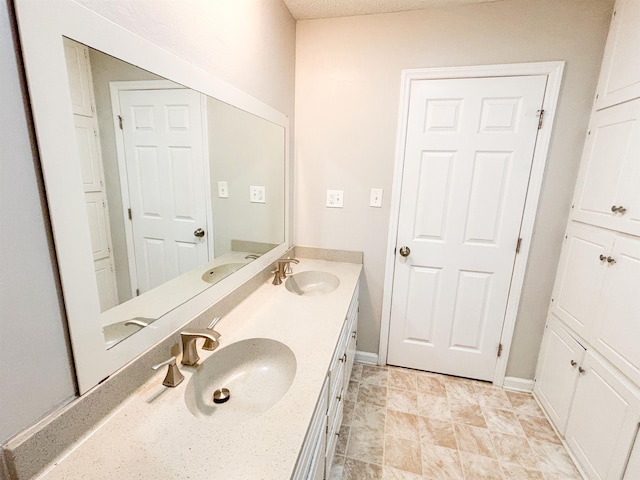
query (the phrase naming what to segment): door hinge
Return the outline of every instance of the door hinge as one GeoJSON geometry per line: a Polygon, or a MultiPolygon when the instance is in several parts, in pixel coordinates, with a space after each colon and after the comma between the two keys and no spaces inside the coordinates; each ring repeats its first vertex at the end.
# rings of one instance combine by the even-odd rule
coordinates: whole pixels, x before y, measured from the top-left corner
{"type": "Polygon", "coordinates": [[[541,109],[537,111],[539,118],[538,126],[538,130],[540,130],[542,128],[544,115],[545,111],[544,109],[541,109]]]}
{"type": "Polygon", "coordinates": [[[123,117],[120,115],[118,115],[119,128],[122,130],[123,130],[123,117]]]}
{"type": "Polygon", "coordinates": [[[129,220],[132,220],[132,212],[131,208],[128,208],[128,216],[129,220]]]}
{"type": "Polygon", "coordinates": [[[517,242],[516,249],[516,253],[519,253],[521,248],[522,240],[522,238],[520,237],[517,242]]]}
{"type": "Polygon", "coordinates": [[[498,347],[497,357],[499,358],[501,357],[503,346],[501,342],[498,347]]]}
{"type": "Polygon", "coordinates": [[[137,287],[136,292],[136,296],[140,296],[140,291],[137,287]]]}

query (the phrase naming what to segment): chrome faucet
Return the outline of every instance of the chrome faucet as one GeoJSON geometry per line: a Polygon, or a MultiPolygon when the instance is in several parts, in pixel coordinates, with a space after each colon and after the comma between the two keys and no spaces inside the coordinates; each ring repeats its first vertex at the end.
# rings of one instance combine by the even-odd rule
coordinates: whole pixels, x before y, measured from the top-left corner
{"type": "Polygon", "coordinates": [[[196,340],[200,338],[204,338],[206,342],[210,342],[208,349],[213,350],[219,345],[218,339],[220,336],[216,331],[205,329],[180,332],[181,338],[183,355],[182,356],[181,364],[191,366],[196,365],[200,358],[197,352],[196,344],[196,340]]]}

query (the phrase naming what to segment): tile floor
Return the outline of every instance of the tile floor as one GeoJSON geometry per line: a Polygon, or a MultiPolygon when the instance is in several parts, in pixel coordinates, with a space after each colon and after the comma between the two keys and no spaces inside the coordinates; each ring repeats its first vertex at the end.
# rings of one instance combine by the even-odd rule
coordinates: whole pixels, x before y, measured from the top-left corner
{"type": "Polygon", "coordinates": [[[582,479],[536,402],[531,395],[506,391],[487,383],[394,367],[383,367],[355,364],[344,406],[344,415],[330,480],[420,480],[424,479],[559,480],[582,479]]]}

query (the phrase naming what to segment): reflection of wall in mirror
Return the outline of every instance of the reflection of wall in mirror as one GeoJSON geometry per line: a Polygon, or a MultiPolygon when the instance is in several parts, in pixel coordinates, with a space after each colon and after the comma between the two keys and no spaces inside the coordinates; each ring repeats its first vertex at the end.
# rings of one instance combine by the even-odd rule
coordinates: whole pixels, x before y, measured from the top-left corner
{"type": "Polygon", "coordinates": [[[161,80],[164,78],[91,48],[89,48],[100,134],[102,140],[101,145],[104,168],[107,198],[109,209],[110,222],[118,291],[120,302],[126,301],[132,298],[124,225],[124,218],[117,159],[115,135],[110,96],[109,81],[161,80]]]}
{"type": "Polygon", "coordinates": [[[216,258],[232,250],[232,241],[237,240],[278,245],[284,241],[284,156],[284,128],[215,99],[209,97],[208,102],[209,153],[211,158],[211,178],[216,258]],[[251,203],[249,197],[249,186],[265,186],[266,203],[251,203]],[[218,181],[228,182],[228,198],[218,198],[218,181]]]}

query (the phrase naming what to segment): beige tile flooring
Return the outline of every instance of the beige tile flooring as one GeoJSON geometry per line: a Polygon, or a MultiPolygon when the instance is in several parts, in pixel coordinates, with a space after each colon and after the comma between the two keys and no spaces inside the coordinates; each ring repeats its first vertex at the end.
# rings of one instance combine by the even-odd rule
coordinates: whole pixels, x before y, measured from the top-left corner
{"type": "Polygon", "coordinates": [[[424,479],[569,480],[582,478],[537,404],[531,395],[506,391],[488,383],[395,367],[383,367],[355,364],[344,406],[344,415],[334,461],[330,474],[330,480],[420,480],[424,479]]]}

